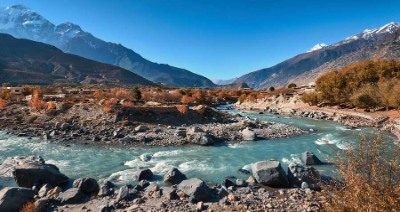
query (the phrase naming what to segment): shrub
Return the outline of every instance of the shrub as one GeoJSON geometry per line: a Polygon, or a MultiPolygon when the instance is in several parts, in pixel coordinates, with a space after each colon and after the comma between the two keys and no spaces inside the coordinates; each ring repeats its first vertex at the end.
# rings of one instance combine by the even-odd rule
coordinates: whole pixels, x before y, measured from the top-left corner
{"type": "Polygon", "coordinates": [[[181,102],[183,104],[189,104],[193,102],[193,100],[190,96],[186,95],[184,95],[183,97],[182,95],[181,102]]]}
{"type": "Polygon", "coordinates": [[[350,145],[350,148],[342,154],[339,153],[336,159],[336,164],[338,168],[338,173],[343,182],[334,181],[327,185],[323,186],[324,194],[327,198],[328,202],[326,210],[331,211],[400,211],[400,147],[393,144],[393,142],[383,140],[383,136],[379,135],[376,139],[360,136],[358,143],[350,145]]]}
{"type": "Polygon", "coordinates": [[[185,115],[186,114],[187,114],[189,109],[187,105],[177,105],[176,107],[177,109],[180,113],[185,115]]]}
{"type": "Polygon", "coordinates": [[[275,89],[273,86],[269,87],[268,91],[269,90],[271,92],[275,91],[275,89]]]}
{"type": "Polygon", "coordinates": [[[7,105],[9,103],[5,100],[1,98],[0,99],[0,109],[4,109],[7,105]]]}
{"type": "Polygon", "coordinates": [[[377,106],[379,104],[378,100],[378,96],[376,86],[372,86],[371,84],[368,84],[364,86],[355,91],[351,97],[350,100],[352,103],[354,105],[358,107],[369,108],[369,107],[373,108],[377,106]]]}
{"type": "Polygon", "coordinates": [[[95,91],[92,95],[97,99],[101,100],[99,99],[105,99],[106,97],[106,93],[102,91],[95,91]]]}
{"type": "Polygon", "coordinates": [[[133,105],[133,103],[129,101],[124,101],[123,100],[122,107],[132,107],[133,105]]]}
{"type": "Polygon", "coordinates": [[[46,105],[40,98],[39,91],[40,90],[36,89],[33,91],[32,98],[30,104],[32,108],[34,108],[38,110],[43,109],[47,106],[46,105]]]}
{"type": "Polygon", "coordinates": [[[0,98],[7,100],[10,100],[13,96],[13,92],[10,90],[3,90],[1,93],[0,98]]]}
{"type": "Polygon", "coordinates": [[[50,101],[48,102],[47,103],[47,109],[51,110],[55,110],[56,109],[56,105],[55,102],[51,101],[50,101]]]}
{"type": "Polygon", "coordinates": [[[293,88],[297,87],[297,85],[293,83],[290,83],[288,86],[288,88],[293,88]]]}
{"type": "Polygon", "coordinates": [[[132,91],[132,92],[131,94],[134,100],[140,100],[142,98],[142,94],[139,88],[137,87],[135,87],[132,91]]]}
{"type": "Polygon", "coordinates": [[[314,92],[310,92],[312,93],[305,93],[301,96],[301,100],[306,103],[307,103],[312,106],[316,105],[320,102],[319,99],[318,94],[314,92]]]}
{"type": "Polygon", "coordinates": [[[25,203],[20,210],[20,212],[34,212],[38,211],[38,210],[33,202],[34,201],[30,201],[26,203],[25,203]]]}

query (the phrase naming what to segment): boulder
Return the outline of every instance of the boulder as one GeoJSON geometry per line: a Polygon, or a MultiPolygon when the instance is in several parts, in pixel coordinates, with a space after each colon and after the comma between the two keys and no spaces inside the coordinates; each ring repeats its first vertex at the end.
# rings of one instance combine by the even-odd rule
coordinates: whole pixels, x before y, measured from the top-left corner
{"type": "Polygon", "coordinates": [[[97,194],[99,191],[99,186],[96,180],[92,178],[81,178],[74,180],[73,185],[74,188],[78,188],[81,191],[86,194],[90,194],[95,193],[97,194]]]}
{"type": "Polygon", "coordinates": [[[122,186],[118,191],[118,192],[116,200],[119,201],[127,198],[129,194],[129,187],[126,185],[122,186]]]}
{"type": "Polygon", "coordinates": [[[52,186],[48,184],[46,184],[42,186],[39,191],[38,194],[39,197],[45,197],[47,194],[52,188],[52,186]]]}
{"type": "Polygon", "coordinates": [[[7,187],[0,190],[0,211],[5,212],[12,212],[19,211],[20,208],[27,202],[33,199],[33,198],[35,194],[33,190],[25,188],[7,187]]]}
{"type": "Polygon", "coordinates": [[[194,133],[192,134],[188,134],[187,137],[188,142],[194,144],[205,146],[213,145],[214,141],[212,137],[212,136],[206,133],[194,133]]]}
{"type": "Polygon", "coordinates": [[[58,197],[58,196],[62,191],[61,187],[57,187],[59,186],[56,187],[51,189],[47,192],[46,196],[50,198],[54,198],[58,197]]]}
{"type": "Polygon", "coordinates": [[[182,128],[184,129],[178,129],[175,131],[175,135],[181,137],[186,137],[186,129],[182,128]]]}
{"type": "Polygon", "coordinates": [[[301,156],[302,160],[305,164],[306,165],[319,165],[324,164],[311,152],[308,151],[301,154],[303,155],[301,156]]]}
{"type": "Polygon", "coordinates": [[[280,162],[276,160],[269,160],[265,161],[260,161],[252,165],[252,169],[253,175],[257,181],[260,184],[272,187],[288,187],[289,183],[285,172],[281,166],[280,162]]]}
{"type": "Polygon", "coordinates": [[[240,187],[244,187],[248,185],[248,183],[243,179],[237,179],[236,182],[236,186],[240,187]]]}
{"type": "Polygon", "coordinates": [[[73,188],[66,190],[66,191],[59,194],[57,198],[62,204],[77,204],[82,203],[86,201],[87,196],[77,188],[73,188]]]}
{"type": "Polygon", "coordinates": [[[248,128],[247,128],[243,130],[242,129],[241,135],[242,133],[242,139],[245,141],[255,141],[256,139],[256,133],[252,130],[248,128]]]}
{"type": "Polygon", "coordinates": [[[318,182],[321,178],[319,173],[314,167],[308,166],[304,166],[297,164],[292,164],[294,163],[288,165],[288,179],[291,186],[299,188],[302,188],[305,182],[304,187],[306,186],[311,189],[315,190],[319,190],[321,188],[318,186],[318,182]]]}
{"type": "Polygon", "coordinates": [[[176,185],[182,182],[182,181],[187,179],[187,177],[176,168],[173,168],[169,170],[168,171],[164,176],[164,182],[165,186],[169,186],[176,185]]]}
{"type": "Polygon", "coordinates": [[[203,133],[204,131],[199,127],[190,127],[189,129],[188,127],[187,134],[190,135],[198,133],[203,133]]]}
{"type": "Polygon", "coordinates": [[[100,188],[98,194],[98,196],[108,196],[113,194],[114,193],[114,189],[115,185],[111,182],[110,181],[106,181],[100,188]]]}
{"type": "Polygon", "coordinates": [[[228,179],[224,179],[221,184],[223,186],[226,188],[228,188],[232,186],[235,186],[235,183],[228,179]]]}
{"type": "Polygon", "coordinates": [[[145,162],[147,162],[151,160],[152,159],[152,155],[147,153],[143,153],[145,154],[140,155],[140,159],[145,162]]]}
{"type": "Polygon", "coordinates": [[[170,200],[175,199],[177,198],[176,189],[172,187],[164,187],[162,191],[163,196],[167,199],[170,200]]]}
{"type": "Polygon", "coordinates": [[[208,199],[209,197],[210,190],[208,186],[207,186],[205,182],[197,178],[191,178],[193,179],[184,180],[178,185],[178,189],[191,198],[192,202],[204,201],[208,199]]]}
{"type": "Polygon", "coordinates": [[[135,128],[135,132],[144,132],[150,129],[148,127],[143,125],[140,125],[135,128]]]}
{"type": "Polygon", "coordinates": [[[63,185],[68,181],[68,177],[61,173],[57,167],[51,164],[46,164],[42,157],[27,156],[29,157],[21,156],[7,158],[0,167],[0,177],[14,177],[17,184],[20,187],[32,188],[34,186],[40,186],[44,184],[49,184],[54,187],[54,186],[63,185]]]}
{"type": "Polygon", "coordinates": [[[136,173],[136,177],[138,181],[145,180],[149,179],[153,177],[153,174],[151,170],[149,169],[140,169],[142,170],[138,170],[136,173]]]}

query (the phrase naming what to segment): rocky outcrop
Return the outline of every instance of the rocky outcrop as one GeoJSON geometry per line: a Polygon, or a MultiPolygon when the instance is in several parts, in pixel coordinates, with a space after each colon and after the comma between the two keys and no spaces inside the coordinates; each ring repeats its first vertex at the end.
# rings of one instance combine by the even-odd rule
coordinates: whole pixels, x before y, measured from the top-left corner
{"type": "Polygon", "coordinates": [[[256,163],[252,165],[252,169],[253,175],[257,181],[259,183],[268,186],[281,188],[279,187],[288,187],[289,183],[285,172],[281,166],[280,162],[276,160],[269,160],[265,161],[261,161],[256,163]]]}
{"type": "Polygon", "coordinates": [[[318,171],[314,167],[308,166],[304,166],[297,164],[289,164],[288,169],[288,179],[291,186],[299,188],[309,188],[314,190],[318,190],[321,188],[318,184],[319,181],[320,183],[321,177],[318,171]]]}
{"type": "Polygon", "coordinates": [[[164,176],[164,180],[163,180],[165,185],[168,186],[176,185],[182,182],[182,181],[187,179],[185,175],[176,168],[171,168],[164,176]]]}
{"type": "Polygon", "coordinates": [[[78,189],[84,193],[87,194],[97,193],[96,194],[99,192],[99,186],[96,180],[92,178],[79,178],[73,181],[73,187],[78,189]]]}
{"type": "Polygon", "coordinates": [[[306,164],[304,165],[320,165],[324,164],[314,155],[314,153],[308,151],[303,153],[302,153],[301,157],[302,161],[306,164]]]}
{"type": "Polygon", "coordinates": [[[0,167],[0,170],[5,170],[2,173],[3,176],[10,176],[10,171],[18,186],[23,187],[31,188],[34,186],[40,186],[44,184],[49,184],[54,187],[54,186],[63,185],[68,181],[68,177],[61,173],[57,167],[51,164],[46,164],[42,158],[38,157],[25,157],[22,156],[18,157],[7,158],[0,167]]]}
{"type": "Polygon", "coordinates": [[[205,182],[197,178],[192,178],[187,180],[183,180],[178,186],[178,190],[182,191],[182,192],[190,197],[190,201],[193,202],[204,201],[208,199],[210,190],[208,186],[207,186],[205,182]]]}
{"type": "Polygon", "coordinates": [[[153,174],[151,170],[149,169],[140,169],[142,170],[138,170],[135,175],[136,175],[136,178],[138,181],[145,180],[149,179],[153,177],[153,174]]]}
{"type": "Polygon", "coordinates": [[[256,133],[252,130],[248,128],[244,129],[241,133],[242,133],[242,139],[245,141],[255,141],[256,139],[256,133]]]}
{"type": "Polygon", "coordinates": [[[33,198],[35,194],[33,190],[31,189],[23,188],[7,187],[0,190],[0,211],[5,212],[12,212],[19,211],[20,208],[27,202],[33,199],[33,198]]]}
{"type": "Polygon", "coordinates": [[[67,204],[76,204],[84,202],[86,199],[86,195],[77,188],[72,188],[67,190],[64,192],[60,193],[57,199],[62,203],[67,204]]]}

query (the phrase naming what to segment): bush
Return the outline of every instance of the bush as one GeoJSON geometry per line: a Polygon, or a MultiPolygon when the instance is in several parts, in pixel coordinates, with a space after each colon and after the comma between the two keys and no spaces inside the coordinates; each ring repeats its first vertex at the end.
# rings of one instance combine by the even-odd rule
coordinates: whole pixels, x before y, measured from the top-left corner
{"type": "Polygon", "coordinates": [[[293,83],[290,83],[288,86],[288,88],[293,88],[297,87],[297,85],[293,83]]]}
{"type": "Polygon", "coordinates": [[[176,107],[179,112],[184,115],[187,114],[189,109],[187,105],[177,105],[176,107]]]}
{"type": "Polygon", "coordinates": [[[1,98],[0,99],[0,109],[4,109],[7,105],[9,103],[5,100],[1,98]]]}
{"type": "Polygon", "coordinates": [[[328,200],[327,211],[400,211],[400,147],[395,145],[392,141],[384,141],[382,134],[375,138],[367,138],[361,135],[358,143],[350,145],[350,148],[337,156],[335,164],[338,166],[338,173],[342,181],[334,181],[323,187],[324,193],[328,200]]]}
{"type": "Polygon", "coordinates": [[[320,101],[319,102],[319,97],[317,93],[313,92],[311,93],[306,93],[301,96],[301,100],[306,103],[307,103],[312,106],[317,105],[320,101]]]}
{"type": "Polygon", "coordinates": [[[275,91],[275,88],[271,86],[269,89],[270,93],[271,92],[275,91]]]}
{"type": "Polygon", "coordinates": [[[34,212],[38,211],[38,210],[33,202],[34,201],[30,201],[26,203],[25,203],[20,210],[20,212],[34,212]]]}

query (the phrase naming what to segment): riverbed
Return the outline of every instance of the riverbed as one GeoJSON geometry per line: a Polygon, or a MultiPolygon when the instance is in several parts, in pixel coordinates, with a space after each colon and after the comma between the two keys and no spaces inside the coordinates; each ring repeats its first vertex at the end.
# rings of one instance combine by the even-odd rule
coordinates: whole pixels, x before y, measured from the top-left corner
{"type": "MultiPolygon", "coordinates": [[[[249,113],[240,113],[240,115],[255,119],[291,124],[311,131],[310,134],[295,137],[269,140],[259,140],[255,142],[245,142],[226,144],[219,144],[207,147],[201,146],[191,146],[140,148],[110,148],[76,145],[66,146],[48,143],[37,138],[16,137],[0,130],[0,164],[6,157],[25,155],[32,155],[41,156],[49,163],[56,165],[65,174],[71,178],[86,177],[92,177],[102,182],[109,180],[119,185],[128,184],[136,184],[134,173],[139,169],[150,168],[156,176],[154,180],[161,183],[163,174],[172,167],[176,167],[189,177],[197,177],[211,183],[218,183],[228,176],[233,176],[246,179],[248,175],[238,173],[237,170],[241,168],[251,170],[251,164],[260,160],[273,159],[280,160],[285,169],[290,162],[301,163],[300,154],[305,151],[312,151],[321,159],[328,162],[332,162],[332,156],[336,155],[338,151],[348,148],[349,143],[356,141],[361,132],[366,136],[376,133],[372,128],[362,128],[352,129],[340,124],[330,121],[319,120],[281,115],[249,113]],[[147,162],[141,161],[139,157],[145,153],[152,154],[153,158],[147,162]]],[[[323,175],[334,175],[331,165],[315,166],[323,175]]],[[[0,179],[0,187],[15,185],[12,179],[0,179]]],[[[385,139],[397,140],[392,134],[386,134],[385,139]]],[[[229,110],[228,112],[235,114],[237,111],[229,110]]]]}

